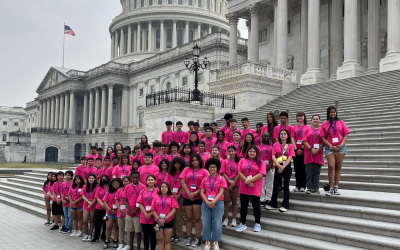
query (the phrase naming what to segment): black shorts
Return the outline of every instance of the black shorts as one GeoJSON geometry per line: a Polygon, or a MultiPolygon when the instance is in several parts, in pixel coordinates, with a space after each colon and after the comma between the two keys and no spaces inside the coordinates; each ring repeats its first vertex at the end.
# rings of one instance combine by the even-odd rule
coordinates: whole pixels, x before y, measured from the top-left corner
{"type": "Polygon", "coordinates": [[[183,206],[184,206],[200,205],[201,207],[203,200],[201,199],[197,199],[193,201],[192,201],[189,199],[183,198],[183,206]]]}
{"type": "Polygon", "coordinates": [[[53,201],[52,206],[52,215],[60,215],[64,216],[64,214],[62,204],[56,204],[58,203],[53,201]]]}
{"type": "MultiPolygon", "coordinates": [[[[163,227],[160,226],[160,228],[167,229],[173,229],[174,227],[174,219],[172,219],[172,220],[166,223],[165,222],[163,227]]],[[[158,224],[157,223],[156,221],[154,225],[158,224]]]]}

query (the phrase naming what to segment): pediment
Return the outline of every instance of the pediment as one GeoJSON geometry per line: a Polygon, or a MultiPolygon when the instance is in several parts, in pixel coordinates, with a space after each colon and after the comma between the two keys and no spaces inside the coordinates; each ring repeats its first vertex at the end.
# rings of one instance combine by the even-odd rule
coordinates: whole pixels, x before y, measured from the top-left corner
{"type": "Polygon", "coordinates": [[[67,69],[63,69],[54,67],[51,67],[47,73],[43,80],[36,91],[38,93],[48,88],[50,88],[69,78],[68,74],[66,73],[67,69]]]}

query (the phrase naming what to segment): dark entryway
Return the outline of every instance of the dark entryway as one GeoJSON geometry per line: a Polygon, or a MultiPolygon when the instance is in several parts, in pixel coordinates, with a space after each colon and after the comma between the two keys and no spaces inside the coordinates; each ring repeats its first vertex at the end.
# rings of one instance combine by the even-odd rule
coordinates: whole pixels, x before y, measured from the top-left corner
{"type": "Polygon", "coordinates": [[[48,162],[58,162],[58,149],[55,147],[48,147],[47,149],[46,147],[45,154],[45,161],[48,162]]]}

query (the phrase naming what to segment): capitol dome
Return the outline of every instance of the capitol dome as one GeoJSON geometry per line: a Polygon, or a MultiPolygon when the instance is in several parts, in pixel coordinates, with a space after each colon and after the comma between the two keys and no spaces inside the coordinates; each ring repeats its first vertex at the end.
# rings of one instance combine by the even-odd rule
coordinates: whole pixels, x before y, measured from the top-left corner
{"type": "Polygon", "coordinates": [[[122,13],[114,18],[109,28],[111,36],[111,60],[120,63],[125,63],[143,60],[156,54],[182,45],[212,33],[219,32],[227,33],[229,29],[229,25],[225,16],[227,12],[227,4],[226,0],[120,0],[122,7],[122,13]]]}

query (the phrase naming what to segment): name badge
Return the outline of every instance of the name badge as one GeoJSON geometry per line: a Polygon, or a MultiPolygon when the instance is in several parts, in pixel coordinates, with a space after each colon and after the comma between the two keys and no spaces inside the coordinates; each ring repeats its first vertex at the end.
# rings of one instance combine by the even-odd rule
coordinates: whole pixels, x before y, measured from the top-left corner
{"type": "Polygon", "coordinates": [[[139,203],[136,203],[136,208],[139,208],[139,203]]]}
{"type": "Polygon", "coordinates": [[[60,199],[61,198],[60,195],[57,195],[57,198],[60,199]]]}
{"type": "Polygon", "coordinates": [[[114,204],[113,207],[113,209],[117,209],[117,205],[114,204]]]}
{"type": "Polygon", "coordinates": [[[160,214],[160,218],[164,219],[166,216],[166,214],[160,214]]]}
{"type": "Polygon", "coordinates": [[[318,149],[319,148],[319,144],[315,144],[313,145],[314,149],[318,149]]]}
{"type": "Polygon", "coordinates": [[[247,179],[249,179],[253,177],[254,176],[251,175],[247,176],[247,179]]]}
{"type": "Polygon", "coordinates": [[[209,195],[208,198],[208,200],[213,201],[215,198],[215,196],[213,195],[209,195]]]}
{"type": "Polygon", "coordinates": [[[265,165],[269,165],[269,160],[266,160],[264,161],[265,165]]]}
{"type": "Polygon", "coordinates": [[[285,161],[283,161],[282,164],[283,166],[285,163],[285,161]]]}
{"type": "Polygon", "coordinates": [[[81,189],[78,189],[78,192],[81,192],[81,189]]]}
{"type": "Polygon", "coordinates": [[[49,192],[48,190],[47,195],[50,195],[50,191],[49,192]]]}
{"type": "Polygon", "coordinates": [[[173,188],[173,193],[178,193],[178,188],[173,188]]]}
{"type": "Polygon", "coordinates": [[[151,211],[151,206],[146,206],[146,211],[151,211]]]}
{"type": "Polygon", "coordinates": [[[332,142],[338,142],[339,141],[338,138],[334,138],[333,137],[332,142]]]}
{"type": "Polygon", "coordinates": [[[191,189],[196,189],[196,184],[191,184],[191,189]]]}
{"type": "Polygon", "coordinates": [[[125,205],[120,205],[120,209],[125,209],[126,208],[125,205]]]}
{"type": "Polygon", "coordinates": [[[123,178],[127,175],[121,175],[121,178],[123,178]]]}
{"type": "Polygon", "coordinates": [[[301,145],[302,144],[302,140],[297,140],[297,145],[301,145]]]}

